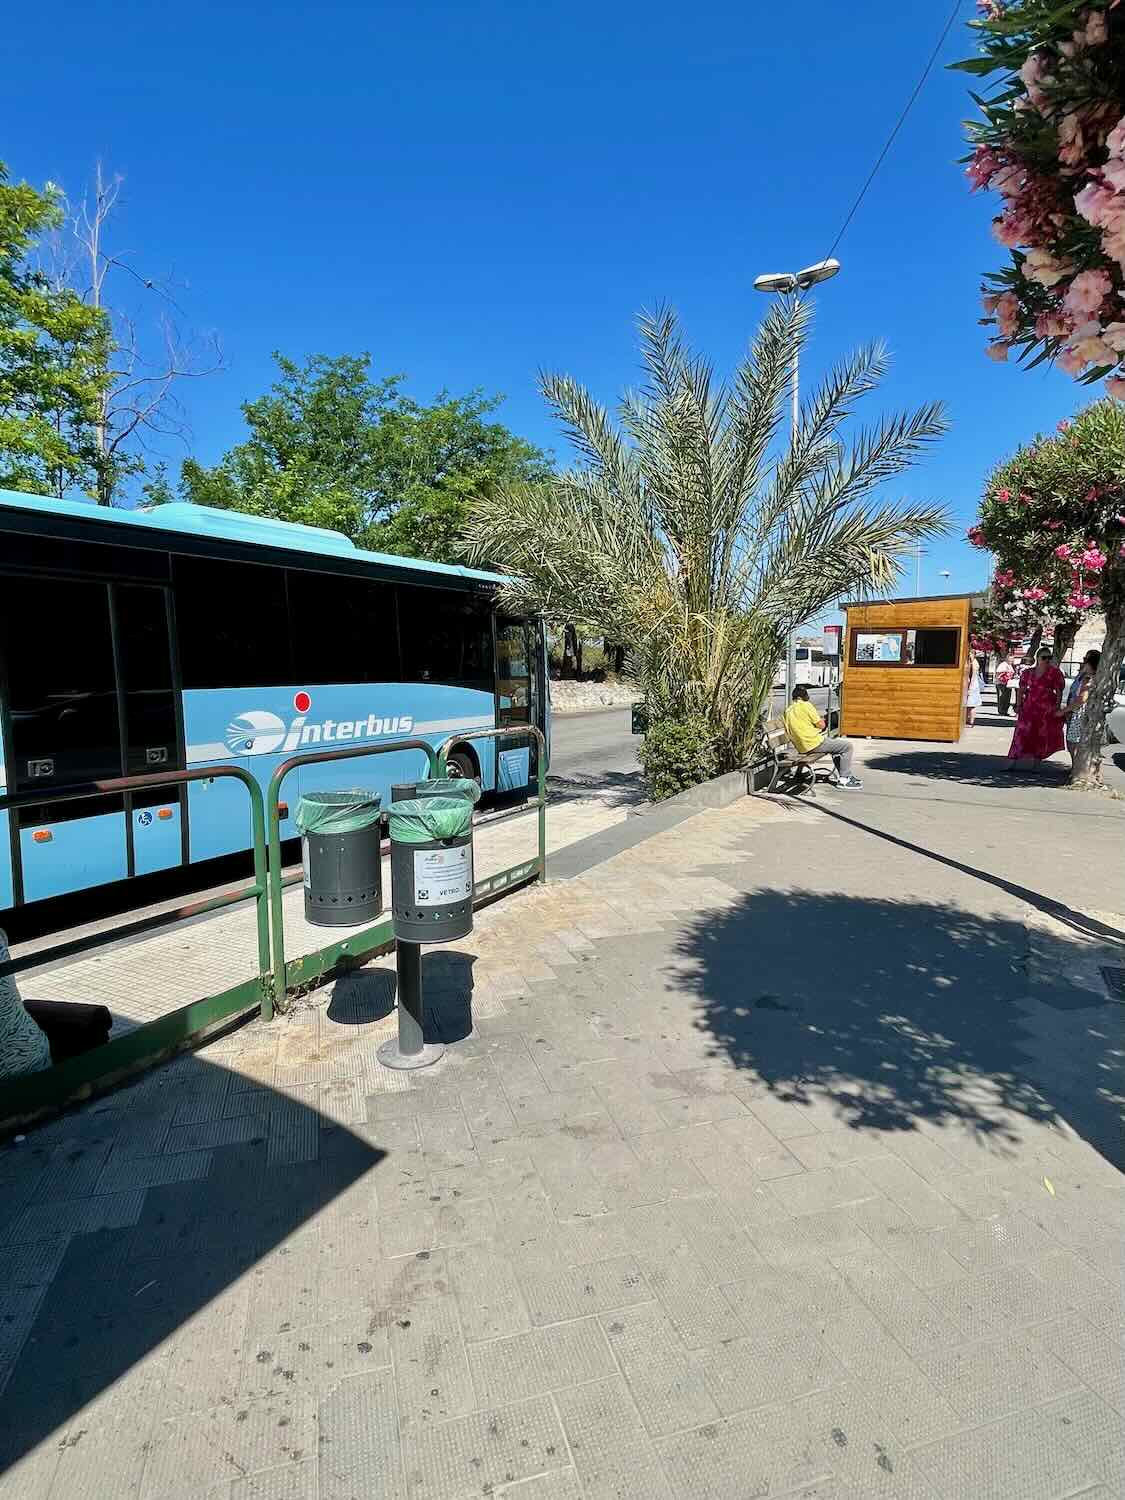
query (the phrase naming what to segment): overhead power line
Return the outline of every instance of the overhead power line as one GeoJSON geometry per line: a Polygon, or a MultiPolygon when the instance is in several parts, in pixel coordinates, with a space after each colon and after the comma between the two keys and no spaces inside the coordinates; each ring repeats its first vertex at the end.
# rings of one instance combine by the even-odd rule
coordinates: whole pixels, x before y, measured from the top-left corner
{"type": "Polygon", "coordinates": [[[909,98],[899,116],[825,258],[833,256],[851,222],[862,203],[871,185],[928,77],[937,59],[961,7],[961,0],[955,1],[944,27],[909,98]]]}

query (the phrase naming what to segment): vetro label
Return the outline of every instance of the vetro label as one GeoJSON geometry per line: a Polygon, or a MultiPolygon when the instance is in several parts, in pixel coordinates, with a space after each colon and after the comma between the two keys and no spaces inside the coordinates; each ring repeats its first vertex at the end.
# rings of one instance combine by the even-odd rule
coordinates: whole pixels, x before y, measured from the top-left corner
{"type": "Polygon", "coordinates": [[[466,844],[460,847],[423,850],[414,850],[414,869],[415,901],[419,907],[433,907],[457,903],[472,897],[473,871],[471,846],[466,844]]]}

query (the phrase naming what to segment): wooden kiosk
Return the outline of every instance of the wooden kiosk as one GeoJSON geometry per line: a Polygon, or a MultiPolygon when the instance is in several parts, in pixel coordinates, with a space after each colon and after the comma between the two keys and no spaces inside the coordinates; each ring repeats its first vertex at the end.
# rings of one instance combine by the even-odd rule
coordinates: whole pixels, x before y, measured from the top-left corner
{"type": "Polygon", "coordinates": [[[970,594],[845,604],[845,639],[842,651],[842,731],[843,735],[958,742],[964,720],[964,699],[969,663],[970,594]]]}

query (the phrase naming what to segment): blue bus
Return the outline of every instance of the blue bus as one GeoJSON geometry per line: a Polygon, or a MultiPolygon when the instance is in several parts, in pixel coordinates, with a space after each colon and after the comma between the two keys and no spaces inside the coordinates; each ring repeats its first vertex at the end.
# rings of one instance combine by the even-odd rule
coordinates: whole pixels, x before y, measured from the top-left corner
{"type": "MultiPolygon", "coordinates": [[[[266,786],[279,761],[300,750],[380,743],[411,735],[437,745],[453,733],[531,723],[550,735],[542,622],[501,614],[496,574],[361,551],[340,533],[181,503],[130,512],[0,490],[0,791],[42,793],[36,804],[0,812],[0,926],[4,910],[239,853],[251,845],[246,790],[231,777],[180,787],[51,803],[51,791],[109,777],[237,762],[266,786]]],[[[300,768],[284,784],[287,809],[304,791],[362,785],[386,795],[390,784],[419,776],[424,757],[405,752],[300,768]]],[[[485,792],[526,789],[536,770],[529,741],[464,743],[450,759],[460,772],[479,777],[485,792]]],[[[287,813],[282,837],[296,832],[287,813]]]]}

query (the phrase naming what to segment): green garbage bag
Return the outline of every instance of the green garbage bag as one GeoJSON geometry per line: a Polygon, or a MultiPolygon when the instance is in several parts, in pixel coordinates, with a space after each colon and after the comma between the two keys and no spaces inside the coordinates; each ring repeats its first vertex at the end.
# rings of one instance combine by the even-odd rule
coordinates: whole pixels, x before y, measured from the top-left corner
{"type": "Polygon", "coordinates": [[[376,823],[380,816],[380,795],[361,789],[349,790],[309,792],[301,797],[295,817],[296,827],[301,834],[333,835],[358,831],[376,823]]]}
{"type": "Polygon", "coordinates": [[[415,784],[418,798],[428,799],[440,796],[446,797],[451,796],[467,798],[474,805],[481,799],[481,787],[474,779],[459,777],[441,777],[422,780],[415,784]]]}
{"type": "Polygon", "coordinates": [[[392,842],[403,844],[418,844],[460,837],[470,832],[472,822],[473,802],[463,795],[399,801],[389,805],[387,811],[389,831],[392,842]]]}

